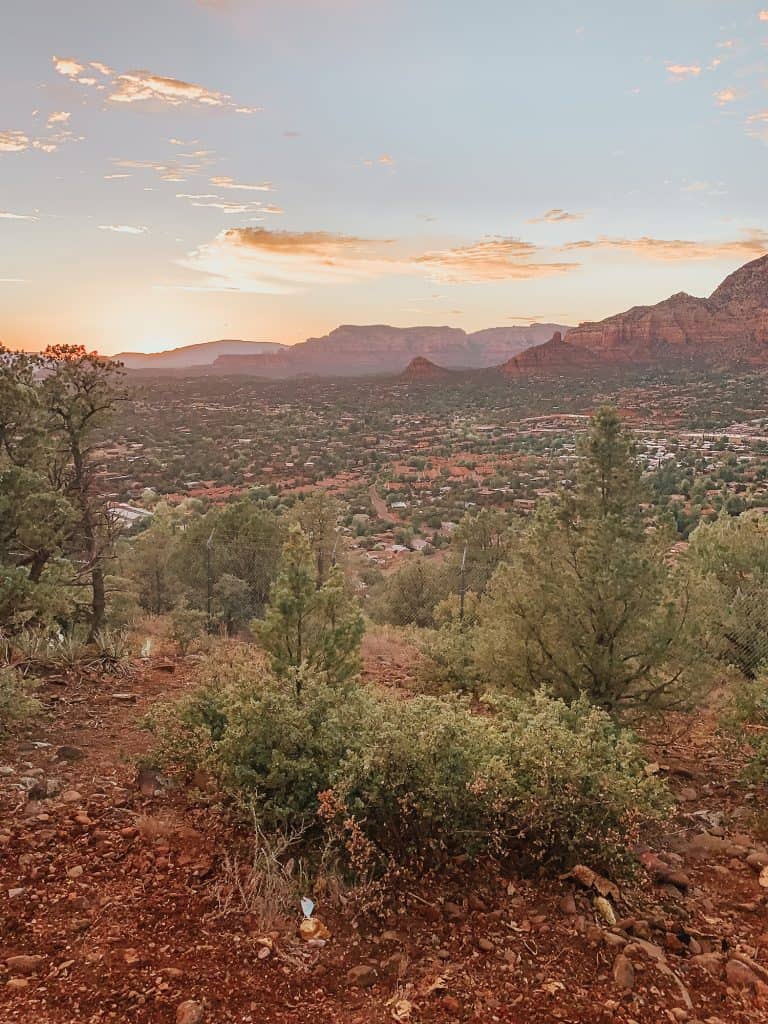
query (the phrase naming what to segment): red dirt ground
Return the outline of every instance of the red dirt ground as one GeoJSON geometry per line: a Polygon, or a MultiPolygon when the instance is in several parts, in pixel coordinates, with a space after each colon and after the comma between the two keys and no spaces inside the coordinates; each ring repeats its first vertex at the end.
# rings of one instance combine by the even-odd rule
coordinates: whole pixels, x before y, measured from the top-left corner
{"type": "Polygon", "coordinates": [[[203,1007],[205,1024],[372,1024],[399,1021],[525,1024],[633,1024],[698,1021],[738,1024],[768,1020],[768,932],[766,894],[746,856],[766,848],[750,830],[753,814],[736,777],[739,765],[718,753],[709,724],[680,722],[680,737],[652,752],[681,798],[663,855],[688,875],[688,891],[652,884],[645,874],[623,891],[615,909],[621,926],[609,927],[596,911],[590,894],[567,880],[538,881],[461,866],[397,895],[385,920],[353,919],[319,905],[317,913],[332,932],[325,949],[309,949],[296,939],[297,916],[268,959],[259,959],[259,925],[240,912],[219,916],[215,888],[231,833],[213,810],[192,803],[183,789],[144,796],[137,786],[137,760],[150,749],[151,738],[141,727],[142,717],[157,699],[180,693],[189,683],[181,663],[171,672],[147,665],[126,681],[85,679],[44,686],[40,695],[47,711],[24,730],[24,737],[0,753],[0,1023],[15,1024],[174,1024],[180,1003],[193,999],[203,1007]],[[347,973],[357,965],[367,965],[366,987],[355,987],[347,973]],[[78,747],[85,756],[69,762],[56,754],[62,745],[78,747]],[[631,990],[622,989],[628,966],[617,955],[625,955],[635,974],[631,990]],[[16,956],[39,957],[21,965],[16,956]]]}

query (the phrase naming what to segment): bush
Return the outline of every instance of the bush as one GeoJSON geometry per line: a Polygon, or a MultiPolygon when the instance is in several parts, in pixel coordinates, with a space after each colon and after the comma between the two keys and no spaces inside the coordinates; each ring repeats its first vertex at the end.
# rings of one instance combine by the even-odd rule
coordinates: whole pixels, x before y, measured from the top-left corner
{"type": "Polygon", "coordinates": [[[291,678],[277,678],[243,648],[227,659],[210,660],[200,687],[177,705],[166,706],[154,719],[164,762],[191,771],[205,767],[244,811],[247,807],[264,833],[311,827],[306,840],[321,847],[330,841],[357,873],[379,871],[394,862],[416,868],[438,865],[446,855],[484,853],[557,868],[585,860],[600,870],[623,865],[631,858],[627,848],[639,838],[641,826],[663,815],[665,799],[661,783],[647,775],[634,737],[582,697],[570,705],[542,693],[519,699],[499,697],[486,714],[476,714],[462,700],[422,696],[407,700],[385,696],[358,684],[334,685],[322,674],[304,672],[300,687],[291,678]]]}
{"type": "Polygon", "coordinates": [[[10,733],[13,726],[20,723],[39,710],[40,704],[31,694],[34,684],[24,677],[18,670],[6,665],[0,667],[0,740],[10,733]]]}
{"type": "Polygon", "coordinates": [[[738,739],[742,743],[746,741],[748,750],[748,760],[746,774],[751,781],[764,785],[768,782],[768,674],[764,671],[759,673],[756,678],[741,680],[731,691],[729,695],[730,699],[722,723],[725,731],[738,739]]]}
{"type": "Polygon", "coordinates": [[[207,615],[201,611],[181,605],[172,612],[170,622],[170,637],[177,645],[182,656],[186,655],[195,641],[204,634],[208,622],[207,615]]]}
{"type": "Polygon", "coordinates": [[[224,790],[243,806],[252,808],[260,828],[268,832],[281,828],[298,829],[314,821],[318,805],[317,794],[328,788],[340,763],[355,746],[372,742],[368,732],[375,727],[377,705],[366,689],[355,685],[333,687],[322,674],[301,673],[300,686],[292,677],[278,678],[245,647],[224,660],[212,659],[205,667],[200,687],[177,704],[160,709],[150,724],[160,739],[160,756],[164,762],[178,765],[190,772],[203,767],[212,773],[224,790]]]}

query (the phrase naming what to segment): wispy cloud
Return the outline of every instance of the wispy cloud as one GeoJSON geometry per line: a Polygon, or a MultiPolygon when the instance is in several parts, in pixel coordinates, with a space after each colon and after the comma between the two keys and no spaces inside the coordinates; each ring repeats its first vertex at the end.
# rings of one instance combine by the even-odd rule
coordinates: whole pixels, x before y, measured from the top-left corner
{"type": "Polygon", "coordinates": [[[739,94],[732,88],[725,88],[715,93],[715,98],[719,106],[726,106],[734,102],[739,98],[739,94]]]}
{"type": "Polygon", "coordinates": [[[71,113],[66,111],[56,111],[49,116],[47,122],[49,126],[57,124],[63,124],[68,122],[71,117],[71,113]]]}
{"type": "Polygon", "coordinates": [[[758,17],[761,22],[768,22],[768,9],[765,9],[758,12],[758,17]]]}
{"type": "Polygon", "coordinates": [[[99,229],[117,233],[133,235],[139,235],[147,232],[148,228],[145,226],[135,226],[120,224],[116,224],[112,225],[99,225],[99,229]]]}
{"type": "Polygon", "coordinates": [[[527,221],[532,224],[543,223],[557,223],[578,221],[584,219],[584,214],[580,213],[572,213],[560,208],[552,208],[539,217],[527,221]]]}
{"type": "Polygon", "coordinates": [[[158,161],[123,159],[113,160],[114,165],[122,169],[149,170],[159,175],[162,180],[179,183],[184,182],[198,174],[211,162],[208,156],[198,158],[173,160],[166,162],[158,161]]]}
{"type": "Polygon", "coordinates": [[[9,211],[0,210],[0,219],[22,221],[34,221],[38,220],[38,216],[35,214],[21,214],[9,211]]]}
{"type": "Polygon", "coordinates": [[[311,286],[346,282],[395,274],[451,282],[475,283],[534,278],[569,272],[579,265],[574,262],[546,262],[536,245],[514,238],[489,238],[462,246],[407,255],[397,253],[392,240],[368,239],[325,232],[302,232],[274,231],[264,228],[235,228],[220,233],[214,240],[199,247],[181,262],[182,266],[205,274],[208,278],[207,289],[283,294],[299,291],[311,286]]]}
{"type": "Polygon", "coordinates": [[[76,83],[108,90],[108,102],[122,105],[140,103],[150,107],[167,106],[176,107],[184,105],[229,109],[241,114],[253,114],[262,108],[243,105],[227,93],[181,79],[157,74],[145,69],[119,72],[99,61],[84,62],[68,57],[53,56],[52,60],[56,71],[76,83]],[[110,81],[107,85],[90,75],[82,73],[92,68],[110,81]]]}
{"type": "Polygon", "coordinates": [[[747,118],[746,125],[747,134],[753,137],[768,141],[768,109],[751,115],[747,118]]]}
{"type": "Polygon", "coordinates": [[[31,144],[30,138],[23,132],[14,130],[2,130],[0,133],[0,152],[20,152],[26,150],[31,144]]]}
{"type": "Polygon", "coordinates": [[[568,243],[562,247],[562,251],[569,252],[587,250],[611,250],[624,251],[650,260],[668,262],[680,262],[719,259],[732,256],[747,259],[755,258],[768,251],[768,232],[755,228],[746,231],[742,238],[722,241],[701,241],[681,239],[661,239],[645,236],[636,239],[602,236],[592,240],[584,240],[568,243]]]}
{"type": "Polygon", "coordinates": [[[397,261],[382,251],[392,243],[324,232],[302,232],[272,231],[261,228],[235,228],[220,233],[214,240],[199,247],[181,262],[182,266],[205,274],[208,279],[206,289],[274,294],[289,294],[313,285],[342,283],[397,272],[400,268],[397,261]]]}
{"type": "Polygon", "coordinates": [[[675,80],[682,80],[686,78],[696,77],[700,75],[702,71],[702,67],[698,64],[683,65],[675,63],[667,62],[666,66],[669,74],[675,80]]]}
{"type": "Polygon", "coordinates": [[[226,176],[215,176],[210,179],[210,183],[219,188],[235,190],[266,192],[274,191],[274,185],[269,182],[256,183],[256,184],[236,182],[233,178],[226,176]]]}
{"type": "Polygon", "coordinates": [[[569,272],[577,267],[575,263],[552,262],[541,262],[538,258],[540,251],[533,244],[514,238],[496,237],[451,249],[431,251],[415,258],[414,265],[427,270],[436,278],[443,281],[464,282],[494,281],[535,278],[569,272]]]}

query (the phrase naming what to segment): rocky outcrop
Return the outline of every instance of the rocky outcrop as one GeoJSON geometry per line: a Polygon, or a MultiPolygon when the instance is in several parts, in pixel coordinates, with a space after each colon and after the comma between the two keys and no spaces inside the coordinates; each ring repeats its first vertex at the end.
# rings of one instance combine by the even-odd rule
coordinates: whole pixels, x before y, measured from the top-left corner
{"type": "Polygon", "coordinates": [[[566,346],[598,355],[605,362],[637,362],[664,359],[699,359],[710,362],[768,362],[768,256],[764,256],[745,265],[727,277],[709,298],[699,298],[680,292],[653,306],[639,306],[596,323],[584,323],[568,332],[565,339],[566,346]]]}
{"type": "Polygon", "coordinates": [[[438,365],[422,356],[418,356],[412,360],[400,376],[400,379],[407,381],[411,380],[418,381],[439,381],[450,379],[457,372],[438,365]]]}
{"type": "Polygon", "coordinates": [[[386,325],[355,326],[345,324],[322,337],[314,338],[272,354],[248,356],[222,356],[214,363],[214,371],[224,373],[247,373],[270,378],[295,377],[304,374],[323,376],[358,376],[403,372],[413,359],[420,357],[448,369],[478,369],[496,366],[518,353],[551,337],[557,325],[533,324],[526,327],[499,327],[468,334],[463,329],[445,326],[397,328],[386,325]]]}
{"type": "Polygon", "coordinates": [[[600,359],[587,349],[571,346],[562,340],[562,332],[556,332],[551,339],[542,345],[532,347],[509,360],[499,367],[500,372],[510,377],[539,376],[557,375],[600,365],[600,359]]]}

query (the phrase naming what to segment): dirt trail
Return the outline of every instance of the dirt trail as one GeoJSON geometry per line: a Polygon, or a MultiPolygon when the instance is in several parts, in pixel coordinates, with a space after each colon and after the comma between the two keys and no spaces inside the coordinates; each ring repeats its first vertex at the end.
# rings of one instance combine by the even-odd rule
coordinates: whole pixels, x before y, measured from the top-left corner
{"type": "Polygon", "coordinates": [[[218,915],[215,892],[223,852],[233,838],[214,810],[188,803],[189,793],[157,786],[150,773],[138,789],[136,763],[151,747],[141,719],[156,699],[180,693],[186,685],[183,665],[168,673],[155,666],[119,682],[90,680],[42,688],[47,713],[27,729],[24,739],[0,752],[0,1023],[5,1024],[89,1024],[103,1021],[160,1024],[194,1021],[199,1007],[205,1023],[377,1024],[394,1020],[524,1024],[706,1021],[733,1024],[768,1020],[768,932],[765,890],[758,884],[760,862],[768,853],[750,832],[751,810],[733,781],[738,765],[715,753],[710,725],[696,722],[656,757],[681,801],[666,851],[657,851],[677,877],[655,885],[647,879],[622,892],[614,928],[600,918],[590,893],[569,882],[524,880],[509,873],[460,865],[401,893],[386,921],[343,919],[317,902],[333,938],[324,949],[310,950],[296,943],[293,923],[277,944],[278,954],[261,960],[258,923],[241,914],[218,915]]]}

